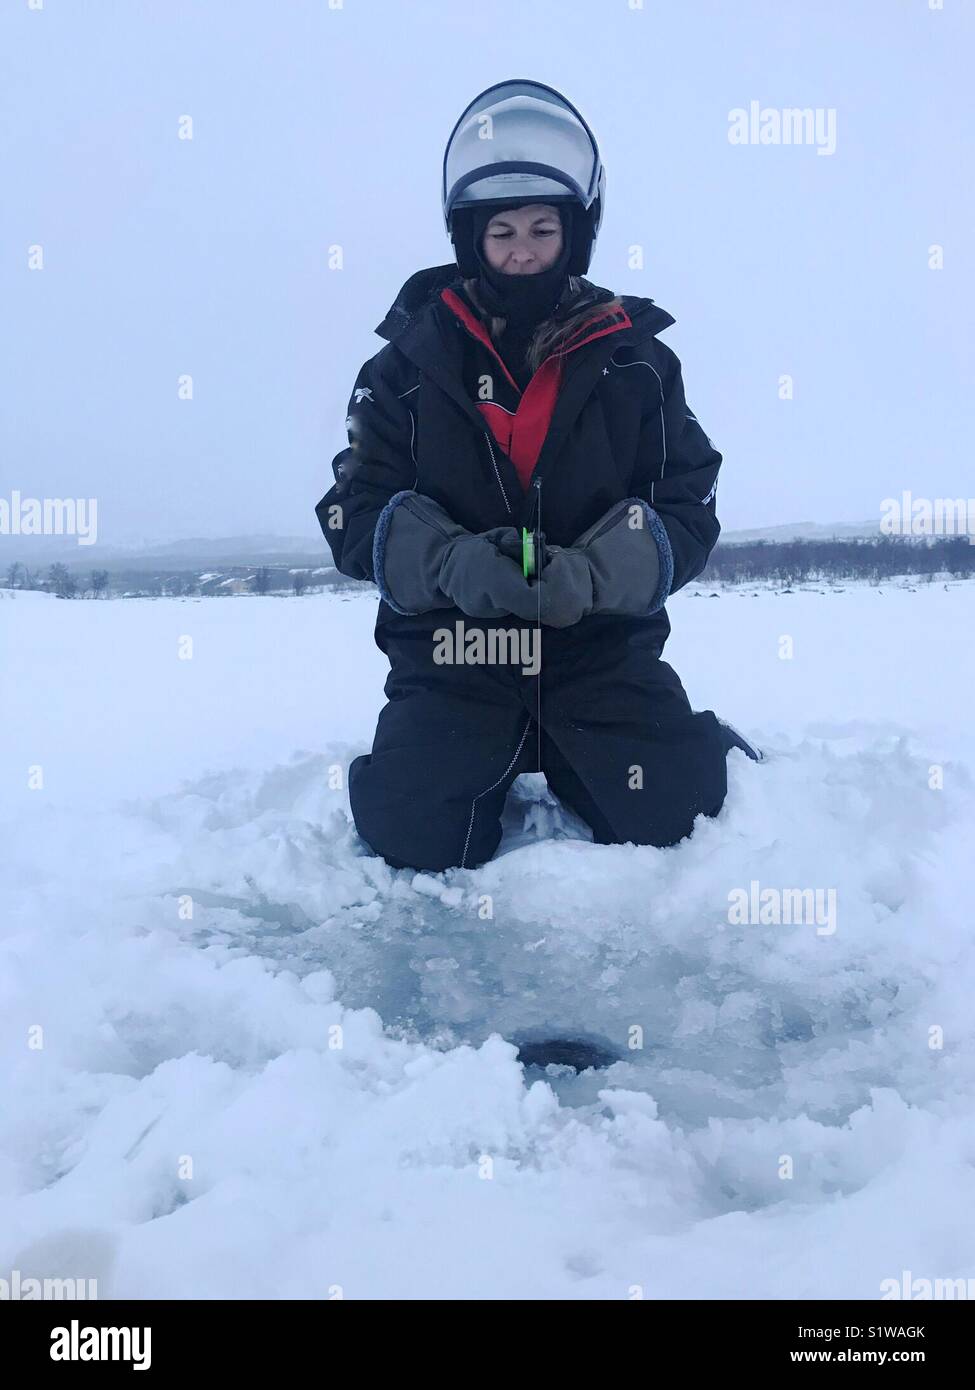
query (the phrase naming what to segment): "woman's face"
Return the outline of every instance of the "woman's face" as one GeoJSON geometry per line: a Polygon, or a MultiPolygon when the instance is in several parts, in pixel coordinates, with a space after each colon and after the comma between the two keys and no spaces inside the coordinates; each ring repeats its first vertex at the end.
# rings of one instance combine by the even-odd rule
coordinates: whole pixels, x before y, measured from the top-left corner
{"type": "Polygon", "coordinates": [[[539,203],[501,211],[495,214],[486,227],[482,242],[484,258],[493,269],[507,274],[533,274],[547,269],[559,258],[563,244],[563,234],[557,209],[552,205],[539,203]]]}

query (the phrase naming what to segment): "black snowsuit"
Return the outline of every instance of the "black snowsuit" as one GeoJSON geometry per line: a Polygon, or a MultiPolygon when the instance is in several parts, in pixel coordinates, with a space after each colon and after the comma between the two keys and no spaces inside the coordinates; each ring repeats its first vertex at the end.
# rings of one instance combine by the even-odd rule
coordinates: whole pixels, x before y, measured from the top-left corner
{"type": "Polygon", "coordinates": [[[484,863],[498,847],[505,794],[520,772],[542,770],[554,792],[588,822],[598,843],[674,844],[689,833],[697,814],[716,815],[726,797],[726,752],[736,741],[711,710],[693,712],[676,672],[659,657],[671,628],[662,601],[701,572],[719,534],[714,498],[721,457],[686,404],[679,360],[655,335],[676,320],[648,299],[622,295],[623,312],[599,310],[614,295],[579,277],[574,308],[592,301],[593,321],[575,335],[561,366],[550,358],[523,394],[507,374],[466,299],[456,264],[420,271],[407,281],[377,332],[388,342],[360,371],[349,403],[349,446],[332,461],[336,482],[315,509],[340,572],[383,584],[375,569],[378,518],[396,493],[410,489],[433,499],[470,533],[539,522],[548,542],[567,547],[615,503],[634,497],[649,503],[660,558],[661,588],[657,610],[640,617],[589,615],[570,628],[541,627],[541,671],[526,675],[520,665],[440,665],[433,660],[433,631],[478,624],[455,607],[411,616],[395,610],[389,593],[380,601],[374,638],[392,664],[371,755],[355,758],[348,777],[353,814],[361,837],[391,864],[434,870],[484,863]],[[511,456],[518,449],[540,450],[526,493],[511,456]]]}

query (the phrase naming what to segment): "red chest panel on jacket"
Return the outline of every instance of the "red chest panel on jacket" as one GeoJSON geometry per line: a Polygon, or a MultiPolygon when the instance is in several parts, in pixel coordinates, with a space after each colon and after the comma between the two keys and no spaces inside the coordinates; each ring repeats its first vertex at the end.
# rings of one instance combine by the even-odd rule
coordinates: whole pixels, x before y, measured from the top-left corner
{"type": "Polygon", "coordinates": [[[564,357],[592,340],[632,325],[629,316],[622,308],[607,312],[597,306],[592,316],[579,326],[558,355],[549,356],[539,367],[522,393],[490,338],[486,328],[453,290],[442,290],[441,297],[475,338],[479,340],[498,362],[519,398],[517,410],[513,413],[494,402],[480,400],[477,405],[497,442],[511,459],[526,491],[550,424],[561,385],[564,357]],[[602,328],[595,327],[602,320],[607,321],[602,328]]]}

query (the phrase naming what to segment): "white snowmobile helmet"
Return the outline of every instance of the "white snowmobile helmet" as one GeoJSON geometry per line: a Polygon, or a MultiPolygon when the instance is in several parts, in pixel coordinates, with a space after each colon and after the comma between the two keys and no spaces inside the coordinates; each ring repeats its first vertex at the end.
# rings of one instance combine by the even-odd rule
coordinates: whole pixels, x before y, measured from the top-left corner
{"type": "Polygon", "coordinates": [[[593,131],[575,107],[555,89],[528,79],[512,79],[495,84],[474,98],[457,121],[447,143],[443,162],[442,201],[446,230],[454,246],[460,271],[467,277],[479,274],[470,229],[472,208],[523,206],[537,202],[569,204],[573,222],[572,251],[567,270],[569,274],[585,275],[603,214],[606,175],[593,131]]]}

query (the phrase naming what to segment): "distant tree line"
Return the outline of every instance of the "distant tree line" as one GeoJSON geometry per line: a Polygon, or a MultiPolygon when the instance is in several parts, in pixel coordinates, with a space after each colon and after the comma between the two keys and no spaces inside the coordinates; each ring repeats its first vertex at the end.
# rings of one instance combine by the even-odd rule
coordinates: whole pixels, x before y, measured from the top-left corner
{"type": "Polygon", "coordinates": [[[818,580],[865,580],[875,583],[897,576],[914,576],[929,579],[944,572],[954,577],[971,577],[975,570],[975,549],[966,535],[940,538],[881,536],[875,538],[814,540],[798,539],[786,542],[759,541],[717,545],[701,577],[702,581],[736,584],[763,580],[785,585],[818,580]]]}
{"type": "MultiPolygon", "coordinates": [[[[46,575],[30,569],[19,561],[7,566],[3,585],[10,589],[31,590],[52,593],[61,598],[99,598],[109,595],[111,575],[107,569],[94,569],[87,577],[72,574],[63,563],[50,564],[46,575]]],[[[277,575],[267,566],[261,566],[251,575],[241,575],[238,580],[241,586],[250,585],[250,591],[261,595],[289,590],[299,597],[309,588],[311,576],[308,571],[297,570],[284,576],[277,575]]],[[[147,596],[184,597],[201,595],[201,583],[198,576],[190,574],[174,575],[152,575],[139,581],[135,593],[147,596]]],[[[130,592],[123,577],[121,584],[116,580],[116,590],[124,586],[130,592]]]]}
{"type": "MultiPolygon", "coordinates": [[[[876,583],[898,576],[912,576],[929,580],[942,573],[961,578],[975,575],[975,547],[965,535],[941,538],[881,536],[873,538],[718,543],[700,577],[703,582],[737,584],[764,581],[784,586],[814,581],[859,580],[876,583]]],[[[107,596],[111,589],[108,570],[93,569],[87,577],[72,575],[64,564],[51,564],[45,576],[16,561],[6,568],[6,588],[42,590],[64,598],[98,598],[107,596]]],[[[275,571],[262,565],[251,574],[238,575],[233,590],[265,595],[290,591],[299,596],[311,587],[312,577],[308,570],[275,571]]],[[[197,574],[139,576],[133,585],[131,574],[116,581],[115,591],[166,597],[200,596],[202,589],[197,574]]],[[[315,587],[333,588],[351,583],[336,572],[323,576],[315,587]]]]}
{"type": "Polygon", "coordinates": [[[109,583],[109,571],[101,569],[92,570],[87,578],[72,575],[64,564],[57,563],[50,565],[46,577],[19,562],[14,562],[6,569],[5,584],[7,588],[48,592],[64,598],[98,598],[106,593],[109,583]]]}

